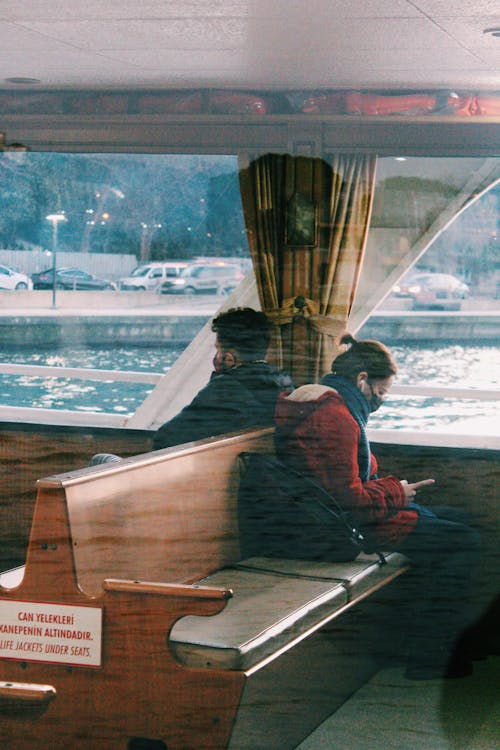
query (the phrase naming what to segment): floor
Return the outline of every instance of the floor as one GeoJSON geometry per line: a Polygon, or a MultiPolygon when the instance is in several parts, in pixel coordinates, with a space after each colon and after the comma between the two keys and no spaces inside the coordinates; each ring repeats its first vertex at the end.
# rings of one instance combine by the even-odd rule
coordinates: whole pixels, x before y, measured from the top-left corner
{"type": "Polygon", "coordinates": [[[474,672],[470,677],[454,680],[409,681],[404,677],[403,668],[395,667],[380,671],[334,714],[298,746],[296,750],[500,750],[500,657],[491,657],[484,661],[474,663],[474,672]]]}

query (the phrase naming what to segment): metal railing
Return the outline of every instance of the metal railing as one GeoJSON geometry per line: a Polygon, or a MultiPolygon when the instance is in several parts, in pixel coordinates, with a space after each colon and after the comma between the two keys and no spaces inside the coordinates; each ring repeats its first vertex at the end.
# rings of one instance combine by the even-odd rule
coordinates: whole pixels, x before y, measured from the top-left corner
{"type": "MultiPolygon", "coordinates": [[[[99,411],[54,409],[38,407],[6,406],[0,405],[0,421],[10,421],[54,425],[63,425],[97,427],[126,427],[130,415],[99,411]]],[[[156,386],[164,376],[164,373],[83,368],[4,363],[0,362],[0,375],[11,375],[20,377],[65,378],[114,382],[144,383],[156,386]]],[[[410,444],[443,445],[443,440],[449,445],[496,448],[500,447],[500,438],[494,436],[454,435],[437,431],[423,432],[389,429],[377,427],[369,429],[371,439],[380,442],[394,442],[397,434],[397,442],[410,444]]],[[[500,388],[477,388],[425,385],[396,385],[391,390],[391,396],[487,401],[492,402],[500,401],[500,388]]]]}
{"type": "MultiPolygon", "coordinates": [[[[31,422],[44,424],[82,426],[109,427],[124,427],[129,415],[97,411],[82,411],[33,407],[9,406],[0,405],[0,421],[31,422]]],[[[164,374],[156,372],[125,371],[53,366],[43,366],[24,364],[0,363],[0,375],[12,375],[20,377],[65,378],[82,379],[87,380],[156,384],[160,381],[164,374]]]]}
{"type": "Polygon", "coordinates": [[[127,382],[140,382],[152,384],[157,384],[164,374],[155,372],[125,371],[70,367],[1,363],[0,361],[0,374],[5,374],[21,376],[33,376],[51,378],[74,378],[105,381],[109,380],[127,382]]]}

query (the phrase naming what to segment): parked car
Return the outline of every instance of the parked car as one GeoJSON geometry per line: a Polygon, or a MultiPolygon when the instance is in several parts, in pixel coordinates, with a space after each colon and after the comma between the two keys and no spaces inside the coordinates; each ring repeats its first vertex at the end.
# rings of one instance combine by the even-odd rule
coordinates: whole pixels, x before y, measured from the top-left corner
{"type": "Polygon", "coordinates": [[[418,275],[420,273],[413,270],[405,274],[392,288],[392,294],[397,297],[410,297],[409,290],[410,286],[412,286],[415,275],[418,275]]]}
{"type": "Polygon", "coordinates": [[[414,275],[408,288],[408,295],[413,301],[413,309],[434,308],[448,310],[459,310],[461,307],[461,301],[469,296],[470,291],[468,285],[452,275],[448,274],[436,273],[427,272],[414,275]]]}
{"type": "Polygon", "coordinates": [[[162,294],[178,293],[187,294],[212,293],[227,294],[231,292],[237,287],[244,277],[244,273],[239,265],[221,262],[212,263],[200,262],[195,262],[186,267],[177,278],[169,279],[162,284],[161,289],[162,294]]]}
{"type": "Polygon", "coordinates": [[[184,262],[180,262],[170,261],[168,262],[157,262],[139,265],[126,277],[120,279],[118,283],[120,289],[125,290],[145,291],[146,290],[158,290],[164,281],[178,277],[181,272],[188,264],[184,262]]]}
{"type": "MultiPolygon", "coordinates": [[[[93,290],[116,289],[116,285],[112,282],[94,277],[91,274],[76,268],[61,267],[55,269],[55,285],[57,289],[76,290],[93,290]]],[[[32,275],[33,285],[33,289],[52,289],[54,285],[54,279],[53,268],[32,275]]]]}
{"type": "Polygon", "coordinates": [[[0,265],[0,289],[15,290],[32,289],[33,287],[31,279],[27,275],[5,265],[0,265]]]}

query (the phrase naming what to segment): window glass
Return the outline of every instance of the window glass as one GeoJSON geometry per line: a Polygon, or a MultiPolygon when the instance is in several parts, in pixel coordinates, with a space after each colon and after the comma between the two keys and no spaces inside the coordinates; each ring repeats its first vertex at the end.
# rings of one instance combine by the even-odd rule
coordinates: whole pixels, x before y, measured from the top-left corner
{"type": "Polygon", "coordinates": [[[352,316],[359,322],[374,309],[408,270],[450,273],[465,280],[498,272],[498,254],[499,186],[487,189],[498,180],[500,159],[400,157],[396,158],[378,158],[372,214],[364,261],[352,316]]]}
{"type": "MultiPolygon", "coordinates": [[[[22,297],[22,313],[28,321],[30,307],[61,321],[60,327],[18,325],[21,293],[10,287],[25,281],[17,278],[10,286],[3,313],[13,315],[13,323],[1,344],[0,362],[49,366],[164,373],[227,298],[212,288],[190,299],[190,315],[179,317],[180,294],[160,294],[160,284],[179,275],[184,264],[199,258],[233,258],[249,267],[249,255],[240,197],[237,156],[218,155],[25,153],[22,159],[13,159],[8,152],[0,154],[0,259],[7,267],[18,267],[29,277],[48,271],[46,278],[22,297]],[[139,281],[148,275],[146,317],[141,322],[134,286],[120,287],[119,280],[134,277],[139,281]],[[75,290],[72,280],[89,274],[100,281],[88,291],[75,290]],[[150,261],[180,262],[177,268],[152,268],[150,261]],[[57,269],[64,269],[54,290],[53,263],[57,269]],[[64,325],[65,315],[73,314],[74,325],[64,325]],[[109,326],[99,323],[99,317],[108,316],[109,326]],[[87,314],[92,315],[92,325],[85,324],[87,314]],[[62,278],[68,286],[61,290],[62,278]]],[[[130,383],[63,378],[44,378],[30,374],[20,377],[0,373],[0,405],[107,412],[123,415],[133,414],[155,385],[149,383],[130,383]]],[[[194,275],[202,269],[194,266],[194,275]]]]}
{"type": "Polygon", "coordinates": [[[141,277],[146,276],[149,272],[151,267],[147,266],[143,266],[135,269],[131,272],[130,276],[135,277],[141,277]]]}
{"type": "Polygon", "coordinates": [[[381,339],[394,351],[399,367],[395,385],[383,408],[369,419],[371,427],[466,434],[497,434],[500,421],[500,403],[491,392],[500,388],[500,358],[498,317],[500,313],[500,186],[497,181],[498,160],[468,159],[380,158],[377,167],[377,184],[364,264],[352,318],[362,325],[357,336],[381,339]],[[457,389],[489,391],[488,399],[457,397],[457,389]],[[398,386],[418,387],[423,395],[398,395],[398,386]]]}
{"type": "MultiPolygon", "coordinates": [[[[8,282],[10,304],[14,317],[22,290],[24,311],[28,303],[57,317],[84,304],[95,315],[119,309],[129,321],[112,329],[105,340],[99,325],[85,327],[82,316],[75,328],[63,326],[51,337],[46,327],[28,345],[22,337],[28,326],[13,325],[2,345],[2,362],[165,373],[224,300],[220,283],[205,291],[198,289],[195,278],[239,280],[251,266],[240,197],[237,157],[233,156],[26,153],[21,161],[0,153],[0,260],[6,265],[1,274],[10,275],[9,268],[18,268],[27,275],[8,282]],[[165,326],[133,326],[138,311],[134,286],[120,286],[120,279],[150,275],[159,279],[157,286],[145,285],[151,304],[165,316],[165,326]],[[86,303],[70,281],[67,289],[54,288],[53,263],[69,278],[94,276],[86,303]],[[168,267],[166,277],[193,278],[192,287],[163,279],[163,269],[152,269],[150,261],[187,262],[213,259],[214,266],[197,262],[177,271],[168,267]],[[190,312],[172,329],[168,310],[178,312],[184,287],[189,294],[190,312]],[[171,284],[168,294],[161,294],[163,284],[171,284]],[[35,289],[25,289],[31,275],[35,289]],[[36,274],[48,272],[36,285],[36,274]]],[[[379,157],[372,214],[364,261],[349,326],[359,336],[381,339],[395,350],[400,369],[390,401],[370,420],[373,427],[417,430],[440,429],[462,431],[483,430],[485,421],[498,424],[498,400],[447,398],[423,390],[429,387],[490,389],[499,388],[498,333],[497,317],[500,305],[499,256],[500,187],[495,183],[499,170],[499,159],[379,157]],[[421,387],[423,396],[397,394],[397,386],[421,387]]],[[[117,383],[7,375],[0,374],[0,404],[132,414],[154,387],[149,383],[117,383]]]]}

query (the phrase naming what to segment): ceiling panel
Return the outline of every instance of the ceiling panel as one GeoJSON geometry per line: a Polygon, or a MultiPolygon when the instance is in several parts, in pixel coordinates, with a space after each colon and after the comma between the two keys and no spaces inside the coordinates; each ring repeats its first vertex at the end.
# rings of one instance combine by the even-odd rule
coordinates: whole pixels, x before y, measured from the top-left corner
{"type": "Polygon", "coordinates": [[[241,19],[190,19],[174,19],[167,21],[140,20],[134,19],[127,21],[84,21],[41,23],[29,24],[29,28],[41,34],[77,47],[96,50],[131,49],[202,49],[221,48],[232,48],[236,45],[242,45],[247,37],[248,23],[241,19]]]}
{"type": "Polygon", "coordinates": [[[483,33],[485,29],[495,26],[500,27],[500,14],[496,24],[494,18],[486,16],[462,17],[457,18],[439,17],[436,20],[446,32],[461,44],[469,48],[492,49],[496,49],[500,48],[500,39],[489,34],[483,33]]]}
{"type": "Polygon", "coordinates": [[[499,9],[498,0],[475,0],[472,2],[469,0],[416,0],[415,5],[420,11],[433,18],[440,17],[456,17],[479,16],[484,15],[495,16],[499,20],[499,9]]]}
{"type": "Polygon", "coordinates": [[[209,87],[240,88],[448,88],[452,89],[489,88],[500,90],[500,39],[483,33],[485,28],[500,26],[499,0],[478,0],[474,2],[439,0],[282,0],[190,0],[184,1],[78,0],[21,0],[0,3],[0,88],[12,88],[11,77],[37,78],[42,88],[127,88],[209,87]]]}

